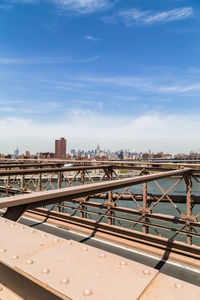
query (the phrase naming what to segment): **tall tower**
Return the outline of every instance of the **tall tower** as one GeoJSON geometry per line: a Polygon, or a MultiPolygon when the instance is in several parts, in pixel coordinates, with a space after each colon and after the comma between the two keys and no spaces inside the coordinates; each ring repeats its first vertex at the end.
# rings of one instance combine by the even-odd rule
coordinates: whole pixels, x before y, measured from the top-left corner
{"type": "Polygon", "coordinates": [[[55,158],[66,158],[66,139],[64,138],[60,138],[60,140],[55,140],[55,158]]]}
{"type": "Polygon", "coordinates": [[[98,142],[97,146],[97,150],[96,148],[98,154],[100,151],[100,146],[98,142]]]}

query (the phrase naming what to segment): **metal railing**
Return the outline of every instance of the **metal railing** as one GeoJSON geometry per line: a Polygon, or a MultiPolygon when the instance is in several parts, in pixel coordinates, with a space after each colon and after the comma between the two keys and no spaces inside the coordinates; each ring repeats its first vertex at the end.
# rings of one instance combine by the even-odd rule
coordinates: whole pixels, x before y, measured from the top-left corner
{"type": "MultiPolygon", "coordinates": [[[[193,169],[166,170],[159,173],[148,174],[149,170],[139,170],[139,176],[121,179],[119,171],[124,169],[120,166],[101,166],[101,177],[97,181],[92,178],[90,170],[99,170],[100,166],[92,166],[90,167],[83,167],[52,169],[48,171],[51,175],[57,174],[56,181],[58,189],[50,191],[45,191],[46,182],[37,193],[33,193],[26,195],[3,198],[0,204],[0,208],[8,208],[4,216],[13,219],[18,219],[25,211],[34,209],[35,213],[48,215],[51,218],[59,218],[78,225],[92,228],[95,230],[103,230],[113,234],[117,234],[127,238],[133,238],[141,242],[152,243],[176,248],[187,253],[200,253],[200,208],[198,195],[193,196],[192,189],[192,185],[196,184],[198,191],[200,182],[193,169]],[[65,183],[68,187],[61,188],[62,182],[62,173],[75,172],[74,177],[66,179],[65,183]],[[171,193],[181,184],[186,193],[176,199],[176,195],[171,193]],[[153,184],[158,192],[153,194],[149,191],[153,184]],[[163,180],[171,179],[167,187],[163,187],[163,180]],[[72,186],[78,175],[79,181],[79,186],[72,186]],[[140,186],[141,194],[138,194],[137,186],[140,186]]],[[[34,170],[34,173],[41,178],[47,170],[34,170]]],[[[15,172],[14,176],[24,176],[28,174],[28,170],[22,170],[20,174],[15,172]]],[[[12,176],[12,173],[6,176],[12,176]]],[[[42,181],[38,180],[38,184],[42,181]]]]}

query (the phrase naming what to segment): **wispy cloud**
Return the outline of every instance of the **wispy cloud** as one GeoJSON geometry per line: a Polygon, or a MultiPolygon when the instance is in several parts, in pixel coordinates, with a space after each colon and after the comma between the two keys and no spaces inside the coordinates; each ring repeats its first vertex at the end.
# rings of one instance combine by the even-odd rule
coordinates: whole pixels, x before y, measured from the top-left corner
{"type": "Polygon", "coordinates": [[[86,14],[93,13],[95,12],[104,10],[109,8],[111,5],[112,4],[110,0],[49,0],[54,3],[58,6],[58,7],[64,11],[73,13],[78,14],[86,14]]]}
{"type": "Polygon", "coordinates": [[[97,56],[86,58],[45,58],[16,58],[0,57],[0,64],[5,64],[3,65],[12,64],[51,64],[70,63],[87,63],[95,61],[99,59],[101,55],[97,55],[97,56]]]}
{"type": "Polygon", "coordinates": [[[105,10],[112,6],[115,1],[109,0],[5,0],[5,3],[12,5],[19,3],[22,4],[37,4],[37,3],[45,1],[54,4],[52,5],[56,5],[59,10],[66,13],[77,14],[88,14],[96,12],[105,10]]]}
{"type": "Polygon", "coordinates": [[[141,10],[136,8],[124,10],[120,11],[118,14],[111,17],[104,18],[105,21],[116,22],[123,22],[126,26],[141,25],[148,25],[166,23],[186,19],[192,16],[193,12],[193,8],[191,7],[180,7],[182,8],[178,8],[166,11],[161,11],[155,12],[151,10],[141,10]]]}
{"type": "Polygon", "coordinates": [[[87,82],[92,84],[96,83],[96,85],[103,86],[112,86],[117,88],[121,88],[123,87],[127,89],[138,90],[148,93],[161,94],[161,93],[166,94],[178,94],[192,92],[200,92],[200,83],[199,81],[188,83],[185,79],[179,80],[178,79],[176,83],[168,78],[163,78],[158,79],[157,77],[150,77],[152,78],[147,77],[125,76],[107,77],[103,77],[93,76],[89,77],[85,76],[86,77],[76,77],[76,80],[83,82],[87,82]]]}
{"type": "Polygon", "coordinates": [[[85,39],[93,41],[100,41],[101,39],[94,37],[90,35],[86,35],[88,36],[85,36],[85,39]]]}

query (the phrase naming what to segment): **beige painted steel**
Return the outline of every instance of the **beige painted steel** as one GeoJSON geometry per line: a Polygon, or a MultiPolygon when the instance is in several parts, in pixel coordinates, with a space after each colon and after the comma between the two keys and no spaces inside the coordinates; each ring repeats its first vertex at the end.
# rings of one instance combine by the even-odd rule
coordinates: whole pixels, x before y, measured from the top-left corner
{"type": "Polygon", "coordinates": [[[3,299],[8,300],[23,300],[23,298],[18,295],[11,290],[0,282],[0,299],[5,300],[3,299]]]}
{"type": "Polygon", "coordinates": [[[193,296],[193,300],[199,299],[200,288],[172,278],[166,280],[159,276],[157,270],[129,260],[102,250],[73,241],[63,239],[0,217],[0,262],[4,264],[48,290],[63,299],[83,300],[88,298],[96,300],[129,299],[146,299],[187,299],[189,294],[193,296]],[[151,293],[158,295],[157,291],[158,287],[166,293],[166,298],[163,298],[162,293],[153,298],[146,298],[145,293],[150,289],[151,293]],[[176,297],[170,298],[173,293],[172,285],[176,287],[176,297]],[[184,287],[184,293],[182,293],[182,287],[184,287]]]}
{"type": "Polygon", "coordinates": [[[200,288],[191,284],[182,281],[172,277],[159,273],[158,273],[147,288],[143,293],[142,296],[137,300],[181,300],[185,299],[192,300],[199,300],[200,298],[200,288]]]}
{"type": "MultiPolygon", "coordinates": [[[[95,232],[95,237],[101,239],[101,240],[110,242],[116,245],[124,246],[130,249],[134,249],[146,254],[150,254],[165,260],[166,256],[168,261],[176,262],[189,266],[187,267],[192,267],[196,268],[200,271],[200,262],[199,258],[200,257],[196,258],[175,252],[168,249],[168,247],[163,248],[159,247],[155,247],[155,245],[148,245],[145,243],[141,243],[141,240],[132,239],[128,239],[124,236],[110,234],[110,232],[100,231],[97,229],[95,232]]],[[[37,210],[33,210],[30,212],[26,212],[25,216],[33,219],[37,222],[40,222],[54,225],[55,226],[60,227],[66,230],[72,230],[78,233],[83,233],[88,237],[93,236],[94,232],[94,227],[84,227],[80,225],[68,221],[64,218],[63,214],[56,212],[56,218],[50,213],[49,215],[47,210],[43,209],[43,214],[40,208],[40,214],[37,210]]]]}
{"type": "Polygon", "coordinates": [[[148,285],[158,271],[140,264],[100,250],[74,241],[67,241],[17,223],[0,218],[0,231],[1,229],[0,243],[1,247],[0,252],[0,261],[15,270],[53,292],[64,299],[85,299],[88,295],[93,299],[133,299],[133,294],[136,299],[148,285]]]}

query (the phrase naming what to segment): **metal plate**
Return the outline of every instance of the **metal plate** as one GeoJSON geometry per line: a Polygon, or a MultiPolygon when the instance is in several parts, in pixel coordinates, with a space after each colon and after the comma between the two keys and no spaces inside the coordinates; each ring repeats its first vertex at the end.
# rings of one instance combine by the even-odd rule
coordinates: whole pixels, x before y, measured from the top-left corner
{"type": "Polygon", "coordinates": [[[98,249],[72,241],[68,241],[19,224],[11,221],[0,218],[0,228],[1,232],[0,239],[0,261],[35,281],[37,283],[58,295],[64,296],[74,299],[84,299],[89,296],[93,299],[137,299],[138,297],[147,286],[158,271],[140,264],[120,257],[111,253],[103,252],[98,249]]]}
{"type": "Polygon", "coordinates": [[[139,296],[139,300],[175,300],[179,299],[184,300],[184,299],[199,300],[200,298],[200,287],[191,284],[163,274],[162,273],[158,273],[144,292],[140,298],[139,296]]]}
{"type": "Polygon", "coordinates": [[[128,299],[153,300],[157,299],[164,300],[191,299],[195,300],[200,298],[200,288],[159,273],[154,269],[121,257],[74,241],[62,239],[50,234],[45,233],[39,230],[22,225],[15,222],[0,218],[0,262],[6,265],[48,290],[64,299],[82,300],[87,298],[97,300],[107,300],[128,299]]]}

